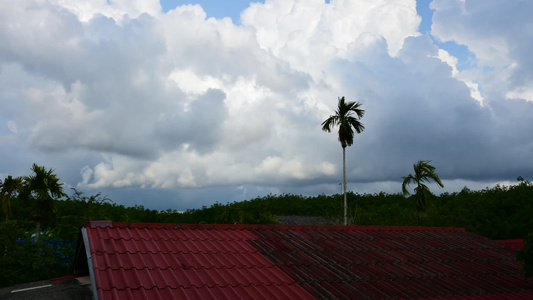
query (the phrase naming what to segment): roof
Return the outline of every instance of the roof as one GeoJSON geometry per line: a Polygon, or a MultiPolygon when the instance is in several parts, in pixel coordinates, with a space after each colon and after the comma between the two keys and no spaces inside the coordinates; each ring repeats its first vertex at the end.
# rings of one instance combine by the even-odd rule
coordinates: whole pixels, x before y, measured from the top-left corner
{"type": "Polygon", "coordinates": [[[82,230],[84,240],[80,249],[87,249],[78,253],[76,268],[82,271],[84,259],[93,281],[93,293],[100,299],[342,299],[423,298],[462,299],[533,299],[533,281],[524,279],[520,264],[515,261],[516,250],[502,244],[457,228],[357,226],[223,225],[150,224],[146,223],[116,223],[108,222],[88,222],[82,230]]]}
{"type": "Polygon", "coordinates": [[[525,245],[525,243],[523,239],[511,239],[509,240],[498,240],[498,242],[502,243],[510,247],[511,248],[518,250],[523,249],[525,245]]]}

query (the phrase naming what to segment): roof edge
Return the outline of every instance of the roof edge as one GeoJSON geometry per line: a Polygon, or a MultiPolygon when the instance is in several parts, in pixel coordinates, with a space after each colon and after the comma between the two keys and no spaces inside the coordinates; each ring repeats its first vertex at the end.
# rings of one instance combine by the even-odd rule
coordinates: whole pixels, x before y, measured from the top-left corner
{"type": "Polygon", "coordinates": [[[93,229],[98,227],[103,228],[107,227],[130,228],[141,228],[164,229],[178,229],[182,228],[191,229],[219,229],[223,230],[228,229],[236,230],[249,229],[270,229],[275,228],[280,230],[293,229],[302,230],[309,229],[313,230],[320,229],[353,230],[367,231],[371,230],[392,231],[466,231],[466,228],[450,227],[428,227],[406,226],[392,226],[362,225],[284,225],[269,225],[247,224],[198,224],[176,223],[143,223],[123,222],[101,221],[90,221],[85,223],[85,227],[93,229]]]}
{"type": "Polygon", "coordinates": [[[110,220],[96,220],[94,221],[87,221],[84,223],[84,227],[93,228],[99,227],[103,228],[108,227],[113,227],[113,222],[110,220]]]}
{"type": "Polygon", "coordinates": [[[95,273],[93,264],[93,260],[91,251],[91,247],[89,239],[90,239],[86,228],[81,228],[82,237],[84,242],[89,272],[93,295],[93,300],[97,300],[99,299],[98,290],[96,282],[95,273]]]}

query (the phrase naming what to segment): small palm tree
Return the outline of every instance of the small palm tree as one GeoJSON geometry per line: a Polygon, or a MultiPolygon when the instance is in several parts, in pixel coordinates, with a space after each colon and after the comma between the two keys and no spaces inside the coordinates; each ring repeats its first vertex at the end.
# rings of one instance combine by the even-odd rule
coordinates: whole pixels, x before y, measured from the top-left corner
{"type": "Polygon", "coordinates": [[[29,176],[24,177],[26,192],[28,196],[34,198],[31,217],[36,221],[36,235],[35,240],[39,241],[42,224],[56,215],[56,210],[54,202],[54,197],[57,198],[64,196],[62,187],[62,183],[59,183],[59,179],[54,173],[53,169],[46,170],[45,166],[39,166],[33,163],[32,170],[34,174],[29,176]]]}
{"type": "Polygon", "coordinates": [[[403,178],[402,191],[405,196],[411,195],[407,188],[411,183],[415,183],[417,185],[414,189],[415,194],[414,195],[416,203],[416,210],[418,214],[418,219],[426,212],[429,205],[433,196],[428,186],[423,183],[425,182],[430,183],[431,180],[435,181],[441,188],[444,187],[439,177],[435,172],[435,167],[429,164],[431,161],[421,160],[413,165],[414,171],[414,175],[410,174],[403,178]]]}
{"type": "Polygon", "coordinates": [[[347,218],[346,177],[346,167],[345,150],[347,146],[352,146],[355,132],[360,133],[365,129],[364,125],[359,121],[364,115],[365,111],[360,108],[361,103],[357,102],[345,102],[345,97],[338,98],[338,107],[334,115],[332,115],[322,123],[322,130],[330,133],[333,127],[337,126],[339,127],[338,134],[338,139],[343,149],[343,178],[344,186],[343,184],[344,194],[344,225],[347,225],[347,218]]]}
{"type": "Polygon", "coordinates": [[[12,217],[11,198],[12,195],[21,191],[23,184],[22,177],[17,177],[13,178],[11,175],[7,176],[2,184],[0,180],[1,189],[0,192],[0,197],[2,197],[2,206],[5,216],[5,220],[8,221],[12,217]]]}

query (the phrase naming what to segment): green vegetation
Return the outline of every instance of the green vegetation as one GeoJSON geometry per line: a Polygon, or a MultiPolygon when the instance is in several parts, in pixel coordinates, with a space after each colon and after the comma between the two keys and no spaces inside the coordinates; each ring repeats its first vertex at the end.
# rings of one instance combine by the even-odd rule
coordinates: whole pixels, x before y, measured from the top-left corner
{"type": "Polygon", "coordinates": [[[35,241],[38,242],[40,238],[40,235],[43,222],[47,221],[55,217],[57,212],[55,206],[54,199],[64,196],[63,190],[58,178],[52,169],[48,170],[44,167],[33,164],[32,169],[33,174],[23,178],[24,182],[22,188],[23,198],[30,200],[31,211],[29,215],[31,219],[35,221],[36,225],[35,237],[35,241]]]}
{"type": "Polygon", "coordinates": [[[336,126],[339,126],[338,135],[338,139],[341,144],[343,151],[343,179],[344,201],[344,225],[347,225],[347,199],[346,176],[346,159],[345,152],[346,146],[352,146],[355,132],[360,133],[365,129],[364,125],[359,121],[364,115],[365,111],[360,108],[361,103],[357,102],[350,102],[346,103],[344,97],[338,98],[338,107],[334,114],[327,118],[322,124],[322,131],[331,132],[332,128],[336,126]]]}
{"type": "Polygon", "coordinates": [[[525,244],[524,248],[520,250],[519,251],[517,257],[517,261],[523,261],[524,263],[524,267],[523,267],[525,274],[526,277],[532,277],[533,275],[533,232],[531,232],[524,238],[525,244]]]}
{"type": "MultiPolygon", "coordinates": [[[[338,224],[343,217],[343,195],[321,195],[310,197],[289,194],[269,195],[245,201],[225,204],[217,203],[207,207],[179,212],[175,210],[158,211],[147,209],[142,206],[127,207],[115,204],[112,200],[99,194],[89,196],[73,188],[71,195],[65,196],[56,189],[54,193],[27,192],[30,177],[23,177],[22,184],[9,195],[10,205],[3,205],[2,215],[7,219],[0,223],[0,280],[0,287],[10,286],[14,284],[70,275],[80,228],[86,220],[111,220],[117,222],[196,223],[239,224],[277,224],[276,215],[300,215],[321,217],[332,224],[338,224]],[[53,200],[43,207],[50,207],[46,218],[35,216],[41,201],[49,201],[48,195],[53,200]],[[36,220],[42,220],[40,240],[36,242],[36,220]],[[5,212],[6,207],[11,207],[12,213],[5,212]]],[[[366,225],[463,227],[471,232],[493,239],[518,239],[526,237],[533,229],[533,184],[522,179],[516,186],[497,186],[478,191],[472,191],[465,187],[462,191],[455,193],[444,193],[434,198],[424,217],[420,219],[416,209],[416,202],[400,193],[394,194],[379,193],[367,194],[347,193],[348,207],[352,208],[348,213],[352,224],[366,225]]],[[[53,180],[47,180],[48,184],[58,185],[52,170],[39,167],[40,172],[52,175],[53,180]]],[[[525,249],[521,257],[531,269],[531,251],[525,249]]],[[[6,198],[11,180],[2,181],[2,200],[6,198]]],[[[531,250],[531,234],[528,244],[531,250]]]]}
{"type": "Polygon", "coordinates": [[[423,183],[425,182],[430,183],[433,179],[440,187],[444,187],[439,177],[435,171],[435,167],[429,164],[431,162],[422,160],[414,164],[413,168],[415,175],[410,174],[403,178],[402,188],[402,192],[404,196],[408,196],[410,193],[407,188],[411,182],[417,185],[414,189],[415,194],[413,196],[415,200],[416,206],[416,210],[420,219],[426,212],[434,196],[428,186],[423,183]]]}
{"type": "Polygon", "coordinates": [[[23,183],[22,178],[20,177],[13,178],[10,174],[4,181],[2,184],[0,181],[1,187],[1,191],[0,189],[2,200],[2,209],[5,215],[5,220],[8,221],[12,216],[12,209],[10,199],[13,193],[18,193],[22,189],[23,183]]]}

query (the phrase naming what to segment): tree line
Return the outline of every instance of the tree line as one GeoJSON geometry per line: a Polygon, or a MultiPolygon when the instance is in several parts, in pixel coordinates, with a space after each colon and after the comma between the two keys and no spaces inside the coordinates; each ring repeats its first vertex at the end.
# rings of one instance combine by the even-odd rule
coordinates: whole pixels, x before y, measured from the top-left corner
{"type": "MultiPolygon", "coordinates": [[[[9,176],[1,184],[3,222],[0,222],[0,272],[0,287],[9,286],[13,284],[69,275],[80,230],[84,222],[90,220],[111,220],[117,222],[194,223],[232,224],[278,224],[278,215],[314,216],[321,219],[321,224],[342,224],[344,217],[344,194],[306,196],[289,194],[269,195],[244,201],[223,204],[218,202],[210,206],[180,212],[176,210],[157,211],[138,205],[131,207],[117,204],[102,194],[88,195],[74,188],[67,195],[52,169],[33,165],[31,175],[17,178],[9,176]]],[[[420,210],[420,200],[417,195],[380,193],[370,194],[346,193],[348,223],[356,225],[420,226],[461,227],[471,232],[493,239],[518,239],[526,237],[528,233],[533,231],[533,184],[520,177],[517,185],[507,186],[500,185],[476,191],[465,188],[459,192],[439,194],[425,200],[424,211],[420,210]]],[[[404,177],[411,180],[415,175],[404,177]]],[[[530,251],[523,256],[531,255],[530,251]]]]}

